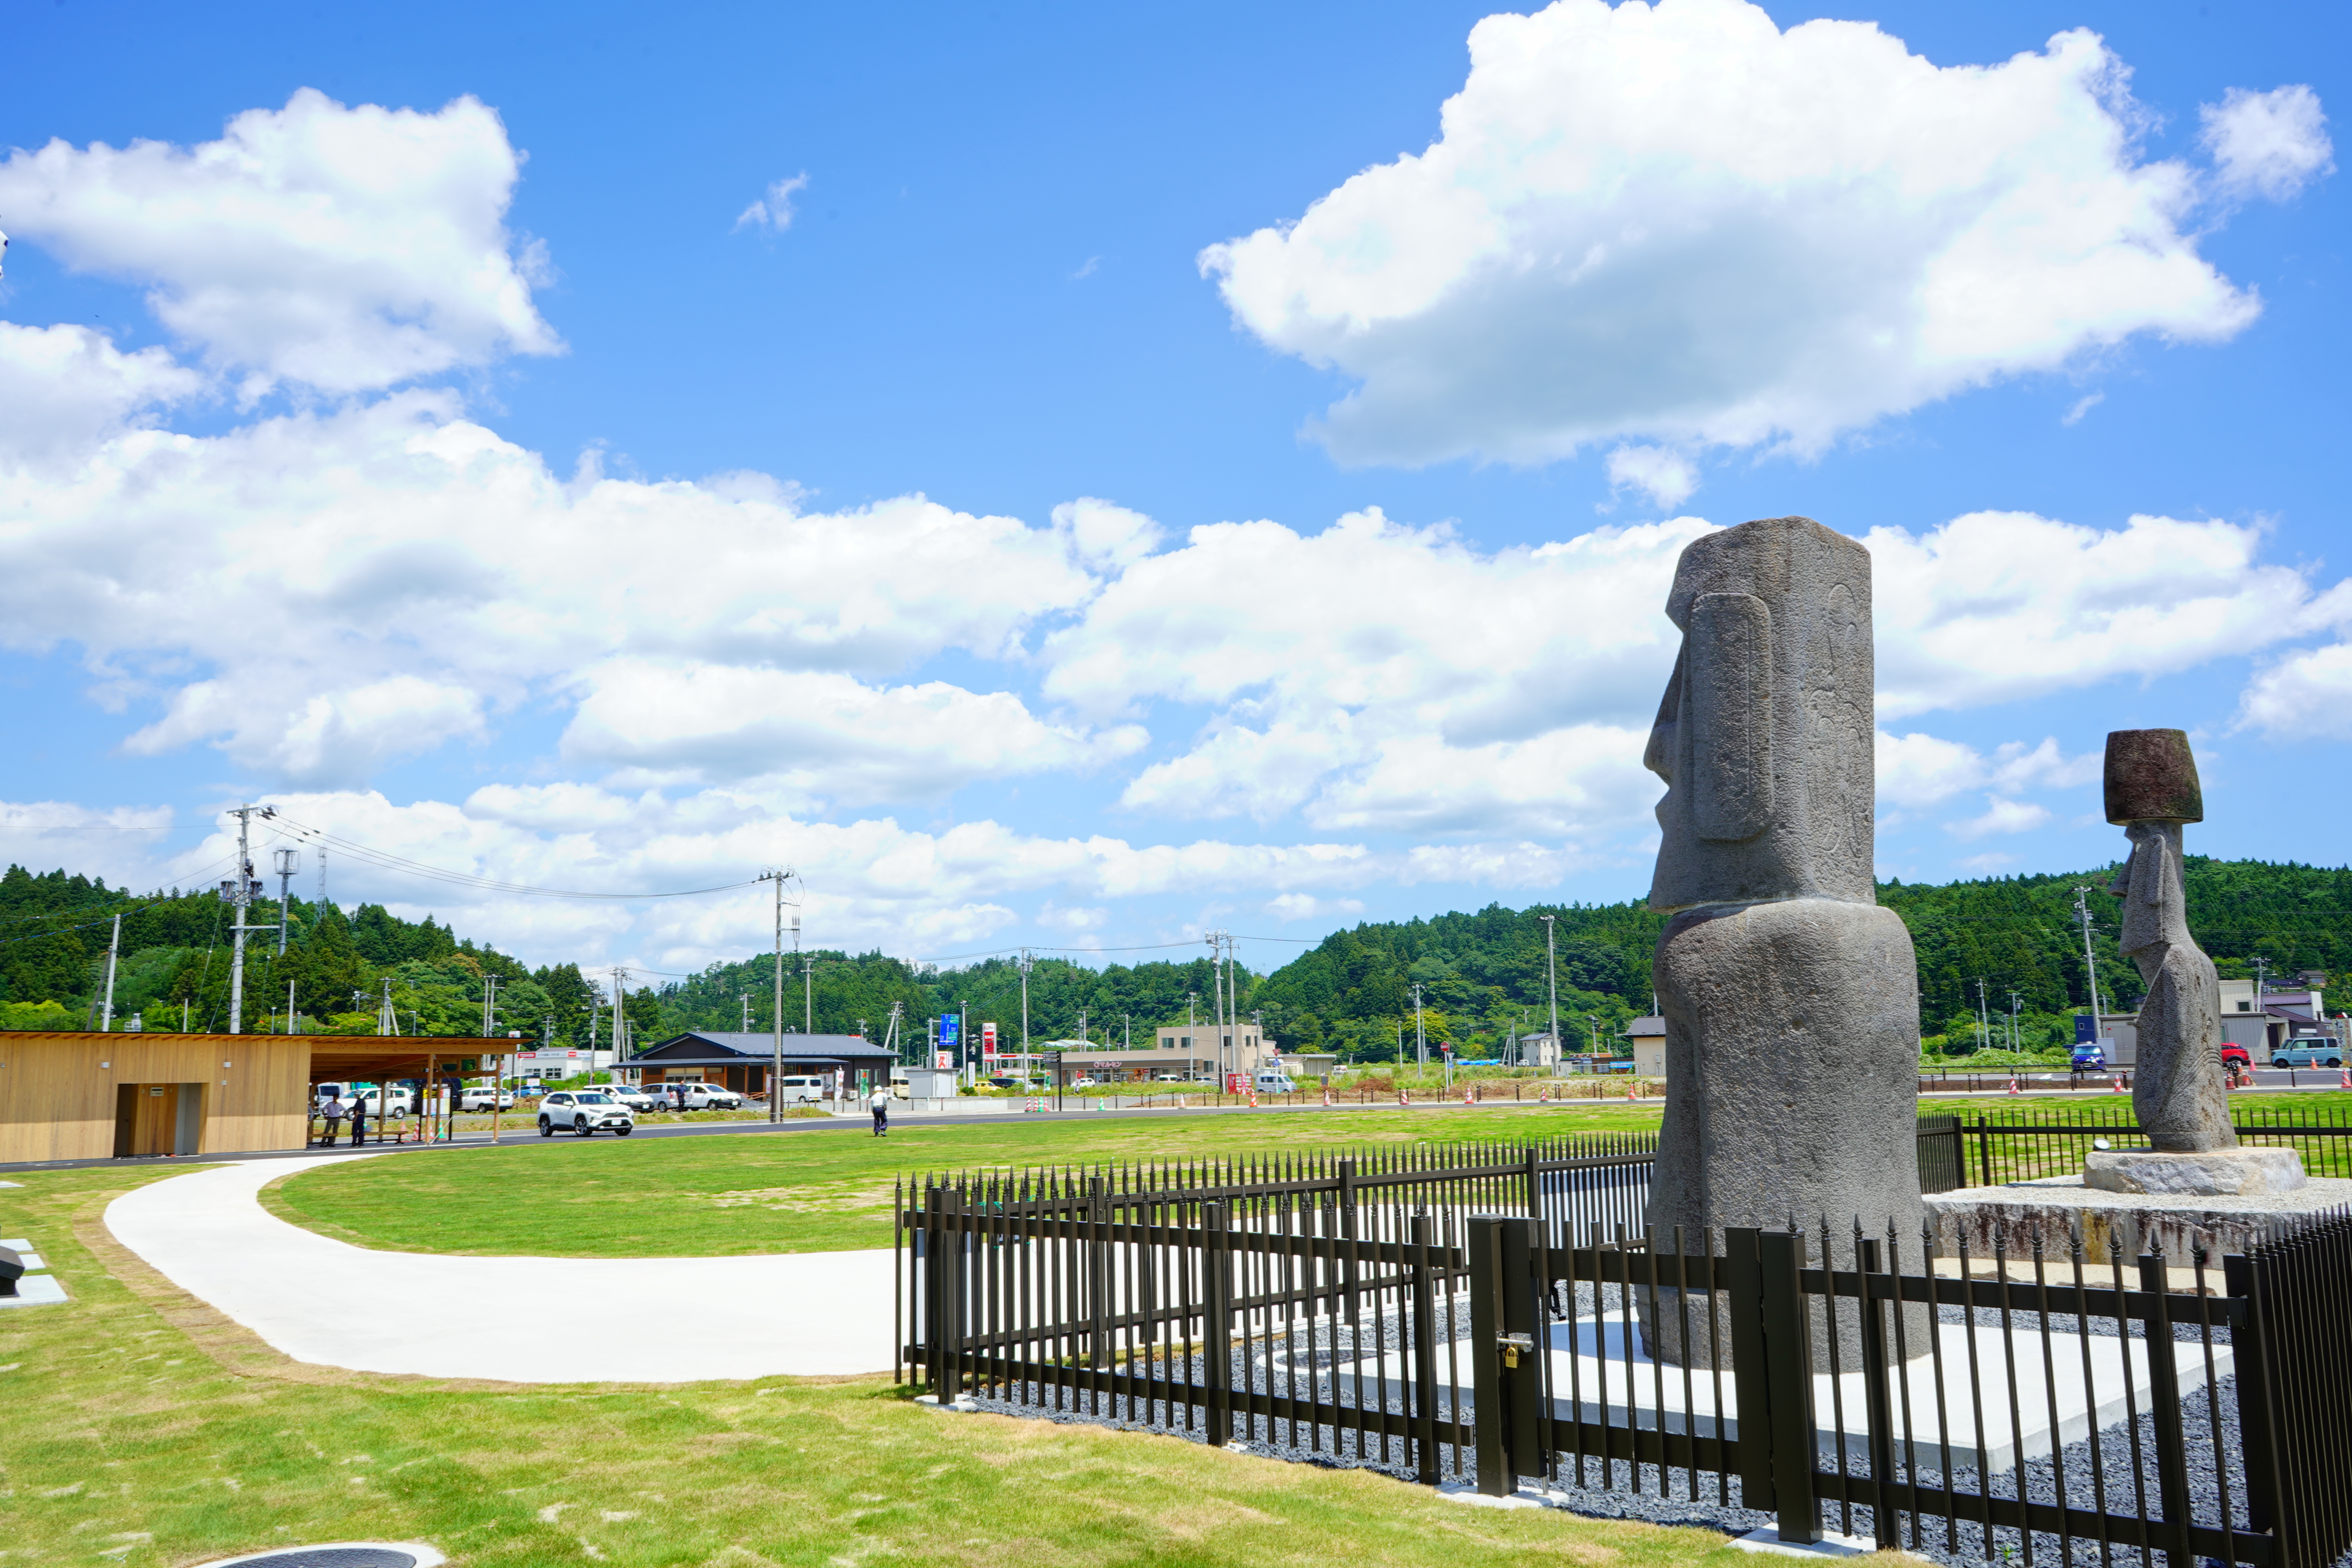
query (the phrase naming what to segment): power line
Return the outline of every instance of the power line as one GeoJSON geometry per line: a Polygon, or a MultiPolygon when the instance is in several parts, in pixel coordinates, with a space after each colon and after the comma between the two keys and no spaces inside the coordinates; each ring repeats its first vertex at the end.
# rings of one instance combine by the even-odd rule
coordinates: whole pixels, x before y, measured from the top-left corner
{"type": "Polygon", "coordinates": [[[299,823],[280,815],[276,820],[295,831],[294,836],[321,846],[328,846],[384,869],[456,885],[512,895],[614,901],[635,901],[700,896],[756,886],[758,878],[701,889],[653,892],[601,892],[546,888],[496,879],[430,866],[299,823]]]}

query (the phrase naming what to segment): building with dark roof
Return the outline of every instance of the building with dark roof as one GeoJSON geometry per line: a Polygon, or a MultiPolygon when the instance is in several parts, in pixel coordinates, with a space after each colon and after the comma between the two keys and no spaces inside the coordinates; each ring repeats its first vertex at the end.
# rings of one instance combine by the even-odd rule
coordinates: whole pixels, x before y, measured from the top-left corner
{"type": "MultiPolygon", "coordinates": [[[[701,1082],[718,1084],[738,1093],[764,1095],[774,1059],[774,1037],[772,1034],[723,1031],[688,1031],[626,1057],[618,1066],[643,1082],[701,1082]]],[[[782,1072],[785,1077],[826,1077],[838,1071],[852,1092],[864,1092],[877,1083],[887,1084],[896,1058],[892,1052],[858,1035],[786,1033],[782,1037],[782,1072]]]]}

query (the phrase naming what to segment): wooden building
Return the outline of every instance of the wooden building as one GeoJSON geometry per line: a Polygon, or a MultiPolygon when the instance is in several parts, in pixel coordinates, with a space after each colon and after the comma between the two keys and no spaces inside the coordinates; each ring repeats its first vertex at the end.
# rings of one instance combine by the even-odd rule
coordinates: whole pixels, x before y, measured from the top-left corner
{"type": "Polygon", "coordinates": [[[166,1154],[208,1155],[301,1149],[308,1140],[313,1084],[452,1082],[494,1070],[496,1057],[514,1045],[509,1038],[184,1034],[157,1032],[0,1031],[0,1163],[166,1154]]]}

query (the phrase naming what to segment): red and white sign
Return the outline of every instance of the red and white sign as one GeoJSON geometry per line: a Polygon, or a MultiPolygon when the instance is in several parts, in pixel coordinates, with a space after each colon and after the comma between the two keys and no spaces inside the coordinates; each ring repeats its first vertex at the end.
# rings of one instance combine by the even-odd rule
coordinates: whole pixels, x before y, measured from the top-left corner
{"type": "Polygon", "coordinates": [[[997,1026],[992,1022],[983,1022],[982,1035],[982,1053],[984,1058],[995,1058],[999,1053],[998,1047],[997,1026]]]}
{"type": "Polygon", "coordinates": [[[1230,1093],[1238,1094],[1245,1092],[1249,1086],[1246,1075],[1239,1072],[1231,1072],[1226,1075],[1226,1090],[1230,1093]]]}
{"type": "Polygon", "coordinates": [[[954,1052],[942,1050],[935,1053],[935,1069],[941,1071],[951,1071],[955,1069],[954,1052]]]}

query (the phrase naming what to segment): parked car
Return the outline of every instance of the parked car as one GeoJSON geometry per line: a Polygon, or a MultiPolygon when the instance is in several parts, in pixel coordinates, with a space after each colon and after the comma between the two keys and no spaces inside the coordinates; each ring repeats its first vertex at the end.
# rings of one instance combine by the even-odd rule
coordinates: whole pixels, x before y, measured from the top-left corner
{"type": "Polygon", "coordinates": [[[775,1079],[776,1099],[781,1102],[814,1103],[824,1099],[825,1085],[823,1078],[813,1076],[787,1076],[775,1079]]]}
{"type": "Polygon", "coordinates": [[[2326,1037],[2301,1037],[2291,1038],[2273,1053],[2269,1065],[2275,1068],[2341,1068],[2344,1060],[2341,1047],[2334,1038],[2326,1037]]]}
{"type": "Polygon", "coordinates": [[[404,1086],[394,1085],[389,1091],[376,1087],[363,1088],[353,1097],[370,1121],[384,1118],[401,1118],[415,1115],[415,1102],[411,1089],[404,1086]]]}
{"type": "Polygon", "coordinates": [[[744,1103],[741,1096],[719,1085],[691,1083],[685,1086],[684,1101],[686,1110],[740,1110],[744,1103]]]}
{"type": "Polygon", "coordinates": [[[545,1096],[537,1122],[541,1137],[551,1137],[560,1129],[582,1137],[590,1137],[598,1130],[610,1131],[620,1136],[629,1136],[635,1130],[634,1113],[602,1089],[585,1090],[559,1090],[545,1096]]]}
{"type": "Polygon", "coordinates": [[[1069,1086],[1073,1089],[1087,1089],[1099,1086],[1098,1080],[1090,1076],[1082,1076],[1071,1080],[1069,1086]]]}
{"type": "Polygon", "coordinates": [[[1281,1072],[1266,1072],[1261,1071],[1255,1076],[1255,1091],[1262,1094],[1270,1093],[1291,1094],[1297,1092],[1298,1086],[1296,1081],[1281,1072]]]}
{"type": "Polygon", "coordinates": [[[1154,1075],[1153,1082],[1180,1083],[1188,1081],[1185,1075],[1174,1072],[1164,1072],[1154,1075]]]}
{"type": "Polygon", "coordinates": [[[602,1091],[609,1094],[618,1102],[635,1111],[641,1112],[662,1109],[666,1102],[657,1085],[614,1084],[602,1087],[602,1091]]]}
{"type": "Polygon", "coordinates": [[[2233,1044],[2224,1044],[2221,1051],[2221,1063],[2226,1070],[2251,1070],[2252,1064],[2251,1055],[2247,1047],[2233,1044]]]}
{"type": "Polygon", "coordinates": [[[2087,1070],[2101,1071],[2106,1069],[2107,1064],[2101,1047],[2095,1042],[2077,1042],[2072,1048],[2072,1068],[2078,1071],[2087,1070]]]}
{"type": "Polygon", "coordinates": [[[511,1092],[493,1089],[487,1086],[468,1086],[460,1092],[459,1110],[469,1111],[495,1110],[503,1110],[512,1109],[515,1103],[515,1097],[511,1092]]]}

